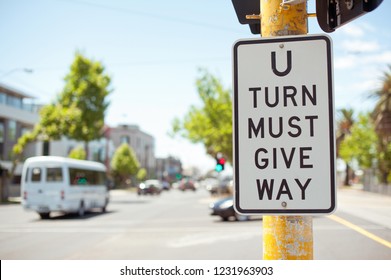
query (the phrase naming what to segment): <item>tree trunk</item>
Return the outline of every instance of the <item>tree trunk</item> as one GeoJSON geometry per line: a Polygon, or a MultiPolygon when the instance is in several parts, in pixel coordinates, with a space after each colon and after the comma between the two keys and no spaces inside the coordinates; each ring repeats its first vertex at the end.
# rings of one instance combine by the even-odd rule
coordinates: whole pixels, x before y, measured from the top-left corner
{"type": "Polygon", "coordinates": [[[89,152],[88,145],[89,147],[89,142],[86,141],[84,144],[85,145],[86,159],[87,160],[89,160],[89,152]]]}
{"type": "Polygon", "coordinates": [[[349,165],[350,164],[346,164],[346,172],[344,185],[346,186],[350,186],[350,175],[351,169],[349,165]]]}

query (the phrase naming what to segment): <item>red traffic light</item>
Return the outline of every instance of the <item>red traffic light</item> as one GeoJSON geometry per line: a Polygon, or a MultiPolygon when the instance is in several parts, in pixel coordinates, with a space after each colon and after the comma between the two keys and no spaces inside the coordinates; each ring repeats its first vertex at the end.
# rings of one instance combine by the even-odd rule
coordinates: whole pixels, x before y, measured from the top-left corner
{"type": "Polygon", "coordinates": [[[218,172],[220,172],[224,170],[224,166],[226,162],[226,159],[220,155],[219,155],[217,156],[216,157],[216,165],[215,170],[218,172]]]}

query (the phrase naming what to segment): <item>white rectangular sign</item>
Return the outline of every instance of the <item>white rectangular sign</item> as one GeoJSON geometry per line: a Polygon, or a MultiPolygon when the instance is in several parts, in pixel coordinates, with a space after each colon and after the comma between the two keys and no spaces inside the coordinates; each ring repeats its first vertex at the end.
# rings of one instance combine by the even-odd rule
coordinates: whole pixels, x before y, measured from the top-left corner
{"type": "Polygon", "coordinates": [[[235,210],[243,214],[321,214],[333,212],[336,204],[335,191],[335,149],[332,58],[332,41],[327,35],[307,35],[305,36],[277,37],[251,40],[238,40],[233,47],[234,97],[233,106],[234,142],[235,210]]]}

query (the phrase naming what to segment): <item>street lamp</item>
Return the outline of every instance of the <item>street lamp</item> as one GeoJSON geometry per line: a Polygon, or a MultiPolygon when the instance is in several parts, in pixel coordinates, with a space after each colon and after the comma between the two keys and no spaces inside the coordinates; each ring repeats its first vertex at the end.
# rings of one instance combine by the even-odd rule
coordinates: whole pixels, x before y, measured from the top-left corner
{"type": "Polygon", "coordinates": [[[33,69],[29,68],[15,68],[13,69],[9,70],[11,71],[6,72],[0,76],[0,79],[11,74],[15,72],[20,71],[27,73],[33,73],[33,69]]]}

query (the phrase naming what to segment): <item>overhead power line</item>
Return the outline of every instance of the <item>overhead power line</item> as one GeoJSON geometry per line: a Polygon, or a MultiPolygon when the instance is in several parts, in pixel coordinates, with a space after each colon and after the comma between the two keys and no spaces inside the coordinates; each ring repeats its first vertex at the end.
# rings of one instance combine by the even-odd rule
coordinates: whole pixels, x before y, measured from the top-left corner
{"type": "Polygon", "coordinates": [[[151,18],[185,24],[202,27],[215,29],[227,32],[242,33],[240,31],[225,27],[198,21],[191,20],[182,18],[167,16],[160,14],[142,11],[130,9],[128,8],[118,7],[101,4],[88,2],[89,1],[75,0],[56,0],[64,2],[72,3],[94,7],[112,11],[135,15],[148,18],[150,20],[151,18]]]}

